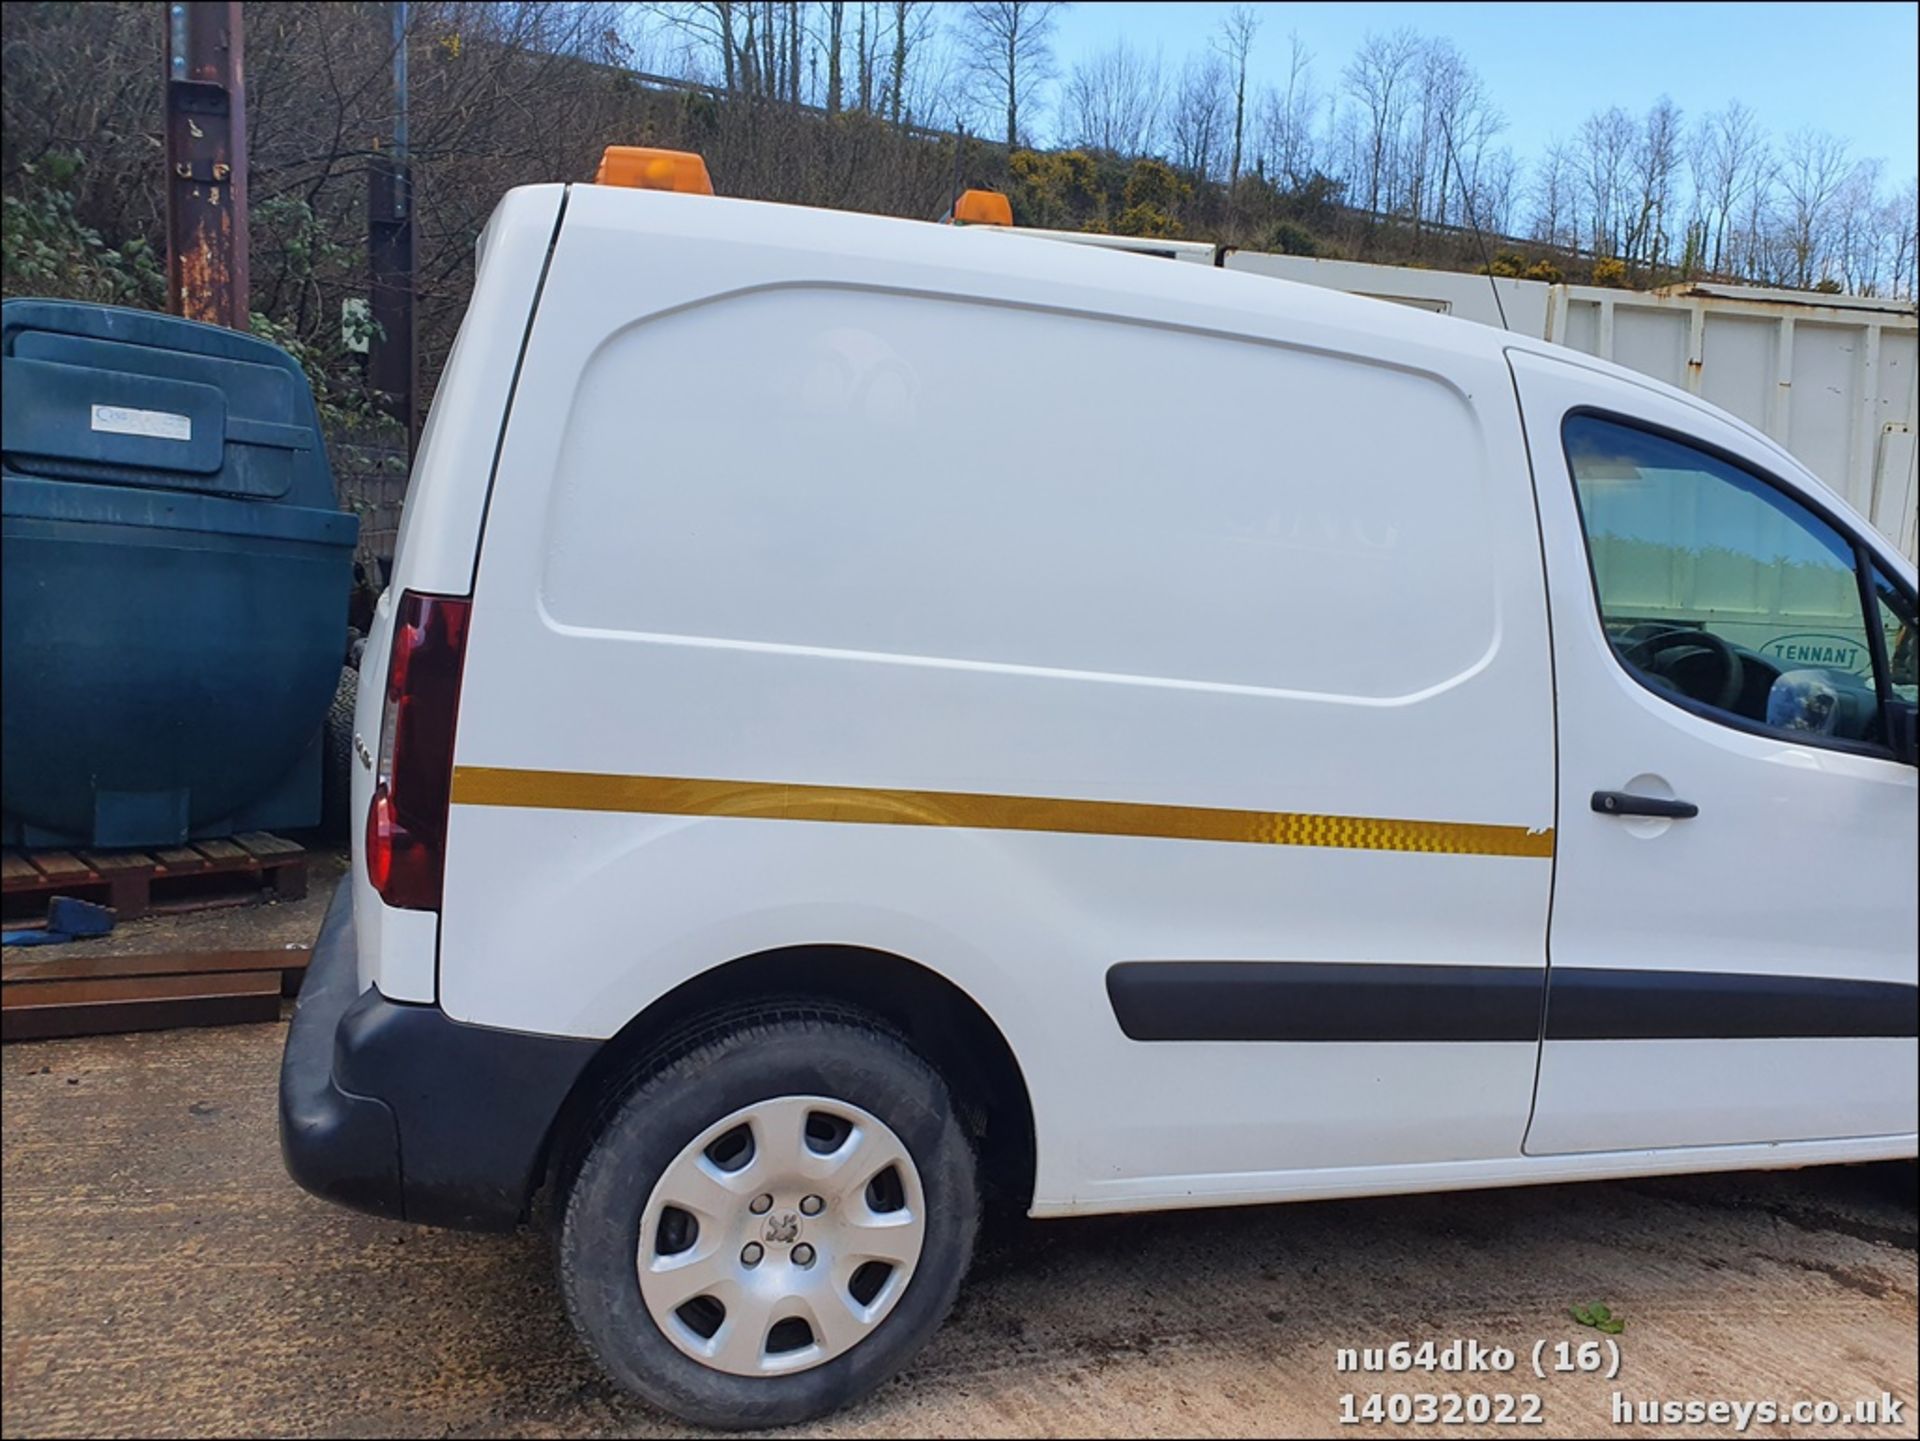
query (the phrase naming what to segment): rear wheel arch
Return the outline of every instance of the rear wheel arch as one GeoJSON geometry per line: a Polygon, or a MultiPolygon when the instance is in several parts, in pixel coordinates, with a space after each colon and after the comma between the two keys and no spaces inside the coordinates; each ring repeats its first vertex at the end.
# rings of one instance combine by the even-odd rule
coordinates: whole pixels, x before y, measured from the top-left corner
{"type": "Polygon", "coordinates": [[[835,1005],[866,1016],[897,1035],[940,1073],[979,1156],[981,1178],[993,1203],[1023,1212],[1032,1204],[1037,1129],[1024,1071],[999,1026],[970,994],[932,968],[890,952],[845,945],[803,945],[778,948],[733,959],[690,978],[649,1005],[606,1042],[575,1083],[550,1132],[544,1168],[549,1198],[559,1202],[611,1108],[642,1078],[721,1028],[743,1023],[782,1003],[835,1005]]]}

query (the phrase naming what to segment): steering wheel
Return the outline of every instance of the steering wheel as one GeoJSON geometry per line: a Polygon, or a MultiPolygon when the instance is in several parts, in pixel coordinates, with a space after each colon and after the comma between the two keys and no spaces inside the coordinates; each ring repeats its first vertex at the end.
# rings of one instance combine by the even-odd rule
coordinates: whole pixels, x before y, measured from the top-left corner
{"type": "Polygon", "coordinates": [[[1644,637],[1623,648],[1622,659],[1656,678],[1673,685],[1672,679],[1653,669],[1654,658],[1667,651],[1685,648],[1703,650],[1711,654],[1717,662],[1717,686],[1708,686],[1710,694],[1690,697],[1723,710],[1732,710],[1741,693],[1744,679],[1744,668],[1739,657],[1725,640],[1710,631],[1690,628],[1673,628],[1644,637]]]}

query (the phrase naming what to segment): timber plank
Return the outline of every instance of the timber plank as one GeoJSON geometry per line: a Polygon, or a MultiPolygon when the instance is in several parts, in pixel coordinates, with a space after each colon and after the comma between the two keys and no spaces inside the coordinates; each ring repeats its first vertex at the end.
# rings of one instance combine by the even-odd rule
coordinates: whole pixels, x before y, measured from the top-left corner
{"type": "Polygon", "coordinates": [[[262,857],[281,855],[290,855],[302,853],[303,849],[299,844],[265,832],[251,832],[232,837],[235,843],[254,855],[262,857]]]}
{"type": "Polygon", "coordinates": [[[35,851],[30,858],[43,875],[56,880],[65,880],[71,877],[93,875],[92,867],[68,851],[35,851]]]}

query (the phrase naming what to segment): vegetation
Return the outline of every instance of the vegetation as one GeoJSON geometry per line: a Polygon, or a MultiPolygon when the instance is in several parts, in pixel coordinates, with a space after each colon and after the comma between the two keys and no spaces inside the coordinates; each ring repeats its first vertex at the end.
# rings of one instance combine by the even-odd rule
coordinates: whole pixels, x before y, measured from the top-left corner
{"type": "MultiPolygon", "coordinates": [[[[1831,137],[1805,132],[1774,141],[1742,105],[1691,120],[1666,99],[1638,118],[1616,108],[1591,116],[1524,165],[1503,142],[1506,122],[1470,62],[1448,42],[1405,30],[1370,36],[1339,70],[1327,73],[1297,40],[1263,36],[1259,12],[1241,7],[1176,68],[1121,43],[1062,72],[1052,47],[1058,5],[1022,0],[940,5],[923,0],[740,0],[647,4],[415,0],[408,44],[420,347],[429,389],[467,301],[476,238],[501,192],[513,185],[590,175],[605,143],[653,144],[701,151],[722,193],[936,219],[965,184],[1005,189],[1019,224],[1218,241],[1285,252],[1640,287],[1702,277],[1878,294],[1913,294],[1916,198],[1831,137]]],[[[164,304],[163,23],[150,2],[9,3],[0,83],[4,290],[154,306],[164,304]]],[[[396,130],[388,23],[379,6],[276,0],[246,5],[253,323],[300,355],[329,409],[350,415],[362,404],[354,302],[366,297],[368,164],[396,130]]]]}

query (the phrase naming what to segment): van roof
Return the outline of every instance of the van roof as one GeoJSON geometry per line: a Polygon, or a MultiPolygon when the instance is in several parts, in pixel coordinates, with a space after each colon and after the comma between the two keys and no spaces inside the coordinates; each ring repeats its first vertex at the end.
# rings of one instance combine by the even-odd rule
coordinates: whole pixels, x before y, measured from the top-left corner
{"type": "Polygon", "coordinates": [[[1482,323],[1273,276],[1173,262],[1107,247],[1056,243],[1012,244],[998,227],[941,225],[917,220],[773,202],[583,184],[568,186],[569,220],[722,246],[735,242],[761,246],[773,243],[794,254],[797,280],[808,256],[832,257],[819,276],[822,283],[905,283],[937,289],[941,275],[988,275],[1017,281],[1035,305],[1106,314],[1120,300],[1153,301],[1166,322],[1235,333],[1250,315],[1281,322],[1305,344],[1331,345],[1343,336],[1385,349],[1406,348],[1424,367],[1443,372],[1446,356],[1502,361],[1510,349],[1543,355],[1677,399],[1738,427],[1790,465],[1797,479],[1831,493],[1775,440],[1710,403],[1646,374],[1532,336],[1500,331],[1482,323]]]}
{"type": "Polygon", "coordinates": [[[940,225],[918,220],[773,202],[577,184],[569,195],[569,219],[652,234],[764,245],[773,241],[796,256],[825,255],[862,262],[876,284],[885,284],[890,267],[955,271],[1031,281],[1072,308],[1072,296],[1090,302],[1095,291],[1161,300],[1194,309],[1196,324],[1207,325],[1206,313],[1223,311],[1305,322],[1376,338],[1483,355],[1497,352],[1508,337],[1474,324],[1323,288],[1216,268],[1167,263],[1105,247],[1051,243],[1011,244],[1004,229],[940,225]]]}

